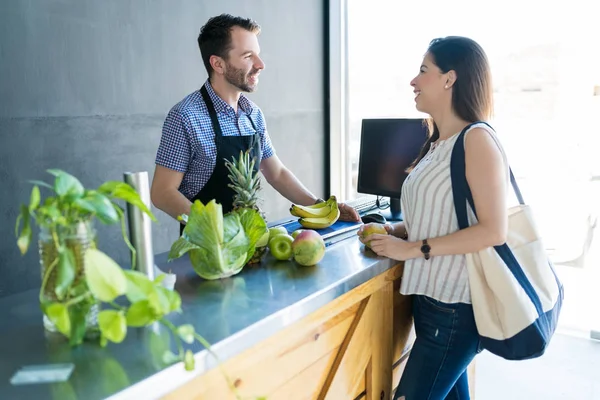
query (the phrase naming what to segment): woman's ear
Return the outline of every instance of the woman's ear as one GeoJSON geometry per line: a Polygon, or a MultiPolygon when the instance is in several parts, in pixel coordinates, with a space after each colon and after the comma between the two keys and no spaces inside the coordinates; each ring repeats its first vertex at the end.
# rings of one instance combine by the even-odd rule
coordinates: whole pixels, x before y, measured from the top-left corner
{"type": "Polygon", "coordinates": [[[456,81],[456,77],[457,79],[456,72],[453,70],[451,70],[446,73],[446,80],[444,88],[447,89],[451,88],[454,84],[456,81]]]}

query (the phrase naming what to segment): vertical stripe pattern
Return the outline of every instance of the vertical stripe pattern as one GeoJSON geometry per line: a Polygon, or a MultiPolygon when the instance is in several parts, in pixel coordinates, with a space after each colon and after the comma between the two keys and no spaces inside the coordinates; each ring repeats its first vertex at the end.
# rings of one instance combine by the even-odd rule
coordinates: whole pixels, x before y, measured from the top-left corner
{"type": "MultiPolygon", "coordinates": [[[[426,155],[418,164],[405,180],[402,190],[401,203],[409,241],[415,242],[451,234],[459,230],[458,223],[454,208],[450,172],[450,160],[453,147],[459,135],[458,133],[445,140],[433,144],[426,155]]],[[[400,292],[407,295],[412,294],[425,295],[445,303],[471,303],[465,255],[432,256],[428,261],[422,257],[406,261],[400,292]]],[[[494,132],[484,124],[475,124],[467,132],[476,127],[484,128],[492,137],[500,149],[507,165],[505,153],[494,132]]],[[[476,219],[469,205],[467,205],[469,224],[475,223],[476,219]]]]}

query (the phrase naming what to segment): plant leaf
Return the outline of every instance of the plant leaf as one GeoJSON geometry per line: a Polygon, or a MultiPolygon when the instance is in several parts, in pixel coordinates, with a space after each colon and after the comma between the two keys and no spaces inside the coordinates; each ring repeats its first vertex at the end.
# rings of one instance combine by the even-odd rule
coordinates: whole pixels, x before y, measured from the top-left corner
{"type": "Polygon", "coordinates": [[[193,249],[200,249],[200,247],[195,244],[190,242],[185,236],[180,236],[172,245],[168,257],[168,261],[172,261],[172,260],[180,257],[189,251],[193,249]]]}
{"type": "Polygon", "coordinates": [[[190,371],[194,370],[195,366],[195,362],[194,355],[192,351],[188,349],[185,353],[184,359],[184,363],[186,371],[190,371]]]}
{"type": "Polygon", "coordinates": [[[187,343],[191,345],[194,341],[194,335],[195,331],[194,327],[190,324],[184,324],[186,325],[182,325],[177,328],[177,332],[181,339],[187,343]]]}
{"type": "Polygon", "coordinates": [[[157,221],[155,217],[145,204],[136,190],[128,184],[124,182],[114,181],[108,181],[101,185],[98,189],[100,192],[110,196],[127,202],[135,206],[148,215],[153,221],[157,221]]]}
{"type": "Polygon", "coordinates": [[[147,325],[155,321],[154,313],[152,309],[148,300],[142,300],[132,304],[128,309],[126,315],[127,325],[135,327],[142,327],[147,325]]]}
{"type": "Polygon", "coordinates": [[[70,307],[69,310],[69,314],[71,326],[71,334],[69,343],[71,346],[75,346],[80,345],[83,341],[86,331],[86,316],[89,311],[91,307],[91,304],[87,302],[82,302],[70,307]]]}
{"type": "Polygon", "coordinates": [[[52,303],[45,307],[45,312],[47,316],[50,320],[57,328],[61,333],[70,338],[71,330],[71,324],[69,315],[67,307],[63,304],[59,303],[52,303]]]}
{"type": "Polygon", "coordinates": [[[240,222],[239,215],[234,213],[230,213],[223,217],[221,205],[212,200],[205,206],[199,201],[195,201],[192,205],[188,223],[184,229],[183,236],[190,242],[198,246],[200,248],[190,250],[190,260],[194,269],[199,276],[206,279],[218,279],[234,275],[242,270],[250,248],[248,239],[240,222]]]}
{"type": "Polygon", "coordinates": [[[169,305],[169,313],[172,312],[177,312],[181,311],[181,298],[178,292],[162,287],[158,287],[155,289],[163,293],[166,298],[168,299],[169,305]]]}
{"type": "Polygon", "coordinates": [[[108,197],[103,194],[94,191],[86,193],[84,197],[75,200],[74,204],[80,209],[90,212],[96,215],[101,222],[107,224],[111,224],[119,221],[119,216],[116,211],[113,204],[108,197]]]}
{"type": "Polygon", "coordinates": [[[61,170],[57,169],[51,169],[46,171],[56,177],[54,185],[54,189],[58,196],[61,197],[69,196],[75,199],[83,196],[84,192],[84,188],[78,179],[71,175],[61,170]]]}
{"type": "Polygon", "coordinates": [[[127,332],[127,328],[126,319],[122,311],[112,310],[103,310],[98,315],[98,324],[103,337],[115,343],[119,343],[123,341],[127,332]]]}
{"type": "Polygon", "coordinates": [[[138,271],[130,270],[123,270],[124,273],[127,280],[126,296],[131,303],[139,302],[137,301],[148,299],[149,294],[155,290],[155,286],[152,281],[150,281],[146,275],[138,271]]]}
{"type": "Polygon", "coordinates": [[[32,212],[39,206],[40,202],[40,191],[38,186],[34,186],[31,193],[30,198],[29,211],[32,212]]]}
{"type": "Polygon", "coordinates": [[[171,311],[171,303],[168,297],[162,287],[156,287],[148,296],[149,304],[155,315],[158,319],[163,316],[167,314],[171,311]]]}
{"type": "Polygon", "coordinates": [[[55,290],[56,295],[59,300],[62,300],[67,293],[70,286],[74,281],[76,274],[76,262],[74,254],[71,248],[65,247],[59,254],[58,268],[57,272],[55,290]]]}
{"type": "Polygon", "coordinates": [[[171,364],[172,364],[181,360],[180,357],[179,357],[169,350],[168,350],[163,353],[162,358],[163,363],[168,365],[171,364]]]}
{"type": "Polygon", "coordinates": [[[23,226],[17,240],[17,244],[23,256],[27,251],[31,241],[32,232],[30,222],[30,218],[29,209],[25,205],[21,205],[21,209],[20,218],[17,218],[17,231],[18,229],[18,225],[21,219],[24,225],[23,226]]]}
{"type": "Polygon", "coordinates": [[[54,191],[54,187],[47,183],[39,180],[29,180],[28,182],[35,185],[48,188],[49,189],[53,191],[54,191]]]}
{"type": "Polygon", "coordinates": [[[108,256],[104,253],[96,249],[88,249],[85,254],[85,273],[88,286],[93,295],[100,300],[104,302],[108,302],[112,301],[119,296],[125,294],[127,287],[127,279],[122,269],[108,256]]]}
{"type": "Polygon", "coordinates": [[[252,209],[244,208],[232,212],[239,214],[240,222],[249,241],[249,250],[248,250],[246,262],[248,262],[255,252],[256,245],[260,239],[267,231],[267,227],[266,223],[258,211],[252,209]]]}

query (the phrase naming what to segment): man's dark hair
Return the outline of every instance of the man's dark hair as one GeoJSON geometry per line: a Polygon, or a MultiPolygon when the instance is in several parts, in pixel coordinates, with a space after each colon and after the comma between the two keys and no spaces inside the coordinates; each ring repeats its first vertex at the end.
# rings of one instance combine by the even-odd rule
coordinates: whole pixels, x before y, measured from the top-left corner
{"type": "Polygon", "coordinates": [[[210,56],[215,55],[227,60],[228,53],[231,48],[231,31],[233,27],[238,26],[257,35],[260,33],[260,27],[256,22],[249,18],[235,17],[229,14],[221,14],[221,15],[210,18],[202,28],[198,37],[198,43],[203,61],[210,77],[212,70],[210,63],[210,56]]]}

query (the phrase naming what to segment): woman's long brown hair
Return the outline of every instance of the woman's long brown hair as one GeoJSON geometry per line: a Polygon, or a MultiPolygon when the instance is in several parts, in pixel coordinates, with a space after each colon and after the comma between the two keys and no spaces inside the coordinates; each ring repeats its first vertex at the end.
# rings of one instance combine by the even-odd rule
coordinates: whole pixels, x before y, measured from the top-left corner
{"type": "MultiPolygon", "coordinates": [[[[458,117],[467,122],[485,121],[491,117],[493,108],[493,89],[490,69],[487,57],[481,46],[471,39],[457,36],[450,36],[443,38],[435,39],[431,42],[427,51],[435,65],[444,73],[454,69],[457,77],[452,88],[452,108],[458,117]]],[[[429,118],[427,122],[429,134],[428,139],[422,148],[418,157],[409,167],[407,171],[411,171],[429,151],[431,144],[439,139],[439,130],[433,119],[429,118]]]]}

